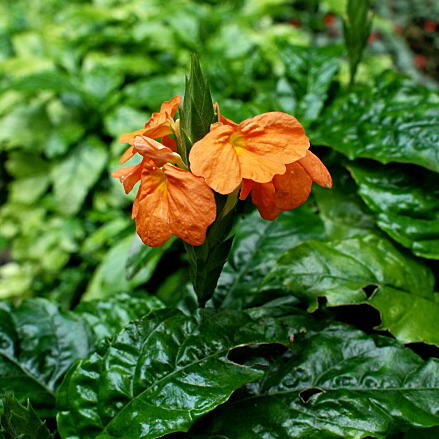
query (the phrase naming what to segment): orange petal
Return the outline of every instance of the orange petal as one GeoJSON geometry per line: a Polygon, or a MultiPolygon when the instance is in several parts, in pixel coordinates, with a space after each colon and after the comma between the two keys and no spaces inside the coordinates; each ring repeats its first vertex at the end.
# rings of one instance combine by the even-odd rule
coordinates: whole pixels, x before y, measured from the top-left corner
{"type": "Polygon", "coordinates": [[[275,200],[275,188],[272,182],[268,183],[262,184],[255,184],[252,193],[252,199],[253,203],[259,207],[267,207],[274,206],[275,200]]]}
{"type": "Polygon", "coordinates": [[[267,183],[263,184],[255,183],[252,192],[252,201],[257,207],[260,214],[263,219],[269,220],[273,220],[283,211],[275,206],[275,189],[273,183],[267,183]]]}
{"type": "Polygon", "coordinates": [[[312,180],[311,178],[302,166],[298,162],[287,164],[287,169],[286,174],[274,176],[273,183],[276,191],[275,202],[275,206],[280,209],[285,210],[293,209],[304,203],[308,198],[311,192],[312,180]]]}
{"type": "Polygon", "coordinates": [[[255,183],[252,180],[244,179],[243,180],[240,193],[240,200],[245,200],[248,196],[249,194],[252,190],[255,183]]]}
{"type": "Polygon", "coordinates": [[[125,163],[127,161],[133,157],[136,153],[133,146],[130,146],[123,154],[120,159],[119,162],[121,164],[125,163]]]}
{"type": "Polygon", "coordinates": [[[258,212],[259,210],[260,215],[263,219],[271,221],[276,219],[278,215],[284,211],[284,210],[277,208],[274,206],[257,206],[258,212]]]}
{"type": "Polygon", "coordinates": [[[232,120],[225,117],[220,114],[219,115],[219,122],[225,125],[228,125],[233,127],[237,127],[239,125],[233,121],[232,120]]]}
{"type": "Polygon", "coordinates": [[[162,144],[150,138],[142,136],[137,136],[134,141],[134,146],[137,152],[139,152],[142,156],[147,157],[156,161],[163,162],[175,162],[180,156],[176,153],[162,144]]]}
{"type": "Polygon", "coordinates": [[[221,123],[225,125],[229,125],[233,127],[237,127],[239,125],[238,124],[231,120],[225,117],[221,114],[220,108],[218,103],[214,103],[213,105],[215,113],[217,114],[218,123],[221,123]]]}
{"type": "Polygon", "coordinates": [[[234,133],[234,129],[226,125],[219,125],[200,140],[193,145],[189,155],[191,170],[195,175],[204,177],[208,185],[217,192],[223,194],[228,194],[234,191],[238,187],[242,180],[239,161],[236,152],[229,140],[230,136],[234,133]]]}
{"type": "Polygon", "coordinates": [[[178,109],[178,108],[182,101],[182,99],[180,96],[176,96],[167,101],[166,101],[161,104],[160,113],[163,113],[168,115],[172,118],[174,117],[178,109]]]}
{"type": "Polygon", "coordinates": [[[143,135],[154,139],[160,137],[166,136],[173,133],[173,129],[172,126],[173,122],[173,118],[182,100],[180,96],[174,96],[171,100],[163,102],[160,109],[160,112],[152,114],[151,118],[145,123],[145,129],[143,135]]]}
{"type": "Polygon", "coordinates": [[[112,173],[112,177],[119,178],[120,182],[122,183],[124,187],[125,193],[129,193],[137,182],[141,177],[142,168],[142,164],[136,164],[138,165],[133,165],[118,169],[112,173]]]}
{"type": "Polygon", "coordinates": [[[142,181],[133,210],[133,216],[136,221],[136,229],[143,242],[150,246],[156,247],[162,245],[173,234],[181,238],[192,245],[200,245],[204,242],[208,226],[216,219],[216,207],[213,193],[202,178],[198,178],[189,172],[166,164],[162,169],[156,167],[150,168],[145,168],[142,174],[142,181]]]}
{"type": "Polygon", "coordinates": [[[303,166],[305,170],[314,182],[318,184],[323,187],[332,188],[332,179],[330,173],[324,165],[316,155],[314,155],[311,151],[307,151],[307,153],[305,157],[301,159],[298,163],[303,166]]]}
{"type": "Polygon", "coordinates": [[[168,179],[169,219],[169,225],[172,233],[179,237],[191,245],[201,245],[205,240],[207,227],[214,222],[216,215],[216,207],[214,195],[203,179],[195,176],[189,172],[170,165],[164,165],[163,170],[168,179]]]}
{"type": "Polygon", "coordinates": [[[171,137],[167,136],[163,136],[165,137],[162,137],[161,142],[163,145],[175,152],[177,151],[177,144],[175,140],[171,137]]]}
{"type": "Polygon", "coordinates": [[[259,183],[267,183],[271,181],[276,174],[283,174],[286,168],[283,163],[276,162],[261,156],[254,152],[249,148],[236,148],[235,150],[237,154],[240,165],[241,175],[243,178],[252,180],[259,183]]]}
{"type": "Polygon", "coordinates": [[[169,209],[167,195],[166,178],[163,173],[159,168],[151,169],[146,169],[142,174],[142,180],[133,209],[133,217],[136,222],[136,231],[144,243],[152,247],[158,247],[164,244],[170,238],[171,234],[168,223],[169,209]]]}
{"type": "Polygon", "coordinates": [[[239,124],[240,129],[245,138],[246,145],[246,149],[255,153],[262,158],[266,158],[278,163],[285,164],[298,160],[304,157],[309,147],[309,141],[301,124],[293,116],[280,112],[268,112],[246,120],[239,124]]]}
{"type": "Polygon", "coordinates": [[[133,142],[135,137],[143,134],[145,130],[145,128],[142,128],[129,133],[124,134],[119,137],[119,143],[127,143],[131,145],[132,145],[133,142]]]}

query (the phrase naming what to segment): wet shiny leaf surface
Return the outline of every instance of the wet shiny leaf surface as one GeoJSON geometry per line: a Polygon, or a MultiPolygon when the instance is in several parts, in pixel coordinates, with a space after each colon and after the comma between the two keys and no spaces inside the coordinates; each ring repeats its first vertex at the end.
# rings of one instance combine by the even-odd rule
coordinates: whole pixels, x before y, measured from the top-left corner
{"type": "Polygon", "coordinates": [[[437,128],[439,121],[439,98],[437,94],[393,72],[388,72],[376,79],[375,88],[367,85],[359,86],[351,93],[336,100],[333,105],[329,106],[319,120],[318,131],[312,137],[313,143],[327,145],[351,158],[371,158],[385,164],[391,162],[412,163],[439,172],[439,135],[437,128]]]}
{"type": "Polygon", "coordinates": [[[257,310],[248,313],[232,311],[219,312],[199,310],[188,316],[177,310],[163,310],[130,325],[115,338],[104,351],[79,362],[70,370],[60,389],[58,402],[61,410],[58,416],[58,427],[63,438],[136,438],[147,439],[161,437],[171,432],[186,431],[196,419],[228,400],[233,391],[261,376],[262,372],[257,368],[235,363],[228,359],[228,354],[233,348],[257,344],[276,343],[288,345],[292,336],[307,325],[307,316],[293,314],[289,317],[271,317],[273,310],[257,310]]]}
{"type": "Polygon", "coordinates": [[[280,256],[287,250],[304,241],[311,239],[320,239],[324,237],[323,225],[317,214],[308,206],[303,206],[295,210],[282,213],[275,221],[264,221],[256,211],[242,220],[235,236],[231,254],[228,262],[225,266],[219,280],[213,300],[214,305],[228,308],[245,307],[263,302],[266,298],[258,293],[260,284],[280,256]]]}
{"type": "Polygon", "coordinates": [[[26,406],[21,405],[14,397],[14,396],[10,394],[5,396],[1,402],[3,403],[3,414],[0,414],[0,439],[50,439],[55,437],[49,430],[33,409],[29,401],[26,406]]]}
{"type": "Polygon", "coordinates": [[[112,335],[132,320],[140,317],[161,306],[156,298],[132,296],[122,294],[112,301],[105,302],[95,301],[83,303],[74,311],[62,311],[59,306],[44,299],[27,299],[17,309],[6,301],[0,302],[0,395],[12,391],[21,402],[29,398],[35,408],[41,413],[48,414],[54,409],[56,391],[65,373],[75,360],[86,357],[95,348],[95,344],[101,339],[112,335]]]}
{"type": "Polygon", "coordinates": [[[279,55],[285,66],[285,75],[277,82],[277,93],[281,110],[294,115],[306,126],[311,122],[317,119],[322,109],[332,82],[339,69],[339,56],[342,51],[341,46],[312,47],[314,48],[296,46],[285,44],[280,46],[279,55]]]}
{"type": "Polygon", "coordinates": [[[194,428],[194,437],[201,431],[207,435],[238,439],[258,439],[262,438],[279,439],[291,438],[304,439],[357,439],[371,437],[380,439],[389,438],[389,434],[407,430],[410,426],[425,427],[439,426],[437,403],[439,396],[439,361],[435,359],[426,362],[390,338],[368,336],[361,332],[340,324],[331,324],[322,330],[306,334],[302,339],[298,338],[293,346],[294,353],[278,359],[271,364],[263,378],[247,387],[247,391],[230,404],[219,408],[194,428]]]}
{"type": "Polygon", "coordinates": [[[377,225],[387,233],[396,241],[406,247],[410,248],[416,255],[432,259],[439,259],[439,179],[438,175],[427,171],[405,166],[385,166],[368,163],[356,163],[347,165],[359,187],[358,192],[370,209],[375,212],[377,225]]]}
{"type": "Polygon", "coordinates": [[[294,248],[283,255],[264,281],[263,289],[280,289],[303,298],[310,304],[310,310],[314,310],[318,307],[317,297],[326,297],[328,306],[367,303],[380,311],[383,328],[387,329],[403,343],[415,342],[419,341],[439,345],[439,338],[435,329],[439,318],[439,306],[438,293],[433,292],[435,280],[429,268],[414,258],[401,252],[388,241],[373,235],[358,238],[325,242],[309,241],[294,248]]]}

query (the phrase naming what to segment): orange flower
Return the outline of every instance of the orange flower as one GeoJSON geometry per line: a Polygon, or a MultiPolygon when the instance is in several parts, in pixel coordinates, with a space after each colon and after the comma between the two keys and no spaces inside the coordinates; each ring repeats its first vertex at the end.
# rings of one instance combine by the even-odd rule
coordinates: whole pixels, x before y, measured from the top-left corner
{"type": "Polygon", "coordinates": [[[122,155],[121,162],[123,163],[137,153],[142,155],[143,159],[141,163],[116,170],[112,175],[120,179],[126,193],[130,192],[139,180],[140,186],[133,205],[132,217],[136,222],[136,231],[144,243],[153,247],[161,246],[173,235],[178,236],[191,245],[201,245],[205,240],[207,227],[216,219],[216,205],[213,192],[202,178],[195,176],[190,172],[169,164],[173,163],[185,167],[180,155],[176,151],[176,141],[167,136],[179,127],[173,118],[181,100],[178,96],[162,104],[160,113],[154,113],[150,120],[145,124],[145,128],[122,136],[121,141],[130,143],[130,148],[122,155]],[[162,137],[161,144],[153,138],[162,137]]]}
{"type": "Polygon", "coordinates": [[[309,141],[300,123],[292,116],[279,112],[271,112],[259,115],[237,124],[221,116],[219,122],[212,125],[211,130],[206,136],[194,144],[189,155],[191,170],[195,175],[204,177],[208,185],[217,192],[224,194],[228,194],[234,191],[241,183],[243,179],[249,179],[258,183],[269,183],[276,174],[284,174],[286,170],[285,165],[300,159],[304,157],[309,147],[309,141]]]}
{"type": "Polygon", "coordinates": [[[293,209],[304,203],[308,198],[311,191],[311,187],[313,182],[329,189],[332,185],[332,180],[328,171],[321,161],[311,151],[307,151],[305,157],[286,166],[286,171],[283,175],[275,175],[271,182],[261,184],[250,180],[244,180],[240,196],[241,200],[245,200],[251,191],[252,201],[257,207],[262,217],[267,220],[273,220],[283,211],[293,209]]]}
{"type": "Polygon", "coordinates": [[[173,234],[192,245],[200,245],[205,241],[206,231],[209,225],[213,223],[216,217],[216,207],[213,193],[202,178],[195,176],[188,171],[166,164],[162,167],[157,166],[152,159],[144,159],[140,164],[126,167],[113,172],[113,176],[119,178],[127,194],[140,179],[141,183],[133,205],[132,217],[136,222],[136,231],[144,243],[153,247],[162,246],[173,234]]]}
{"type": "Polygon", "coordinates": [[[168,148],[170,144],[174,143],[174,152],[175,150],[175,141],[167,136],[175,132],[176,128],[176,123],[173,119],[182,100],[178,95],[169,100],[164,102],[161,106],[160,112],[152,114],[151,118],[146,122],[144,128],[120,136],[119,141],[121,143],[128,143],[132,146],[125,151],[120,160],[120,164],[125,162],[135,155],[136,152],[139,152],[134,144],[136,137],[140,136],[154,139],[162,137],[163,142],[167,142],[168,148]]]}

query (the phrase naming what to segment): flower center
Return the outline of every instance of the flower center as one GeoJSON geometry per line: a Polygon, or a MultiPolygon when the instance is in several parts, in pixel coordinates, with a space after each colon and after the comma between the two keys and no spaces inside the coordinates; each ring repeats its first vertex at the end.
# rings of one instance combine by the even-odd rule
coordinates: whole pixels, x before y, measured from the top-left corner
{"type": "Polygon", "coordinates": [[[239,132],[232,134],[229,139],[230,142],[235,149],[240,148],[246,148],[246,144],[244,135],[243,135],[239,132]]]}

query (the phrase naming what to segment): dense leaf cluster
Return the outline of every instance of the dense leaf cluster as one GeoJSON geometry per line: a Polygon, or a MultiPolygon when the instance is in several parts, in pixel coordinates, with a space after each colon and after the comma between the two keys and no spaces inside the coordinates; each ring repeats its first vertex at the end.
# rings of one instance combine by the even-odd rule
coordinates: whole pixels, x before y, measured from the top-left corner
{"type": "MultiPolygon", "coordinates": [[[[438,292],[439,226],[438,189],[439,139],[435,128],[439,121],[439,94],[391,70],[347,87],[345,49],[339,45],[309,45],[309,35],[280,21],[292,12],[285,1],[195,2],[145,2],[37,0],[31,14],[22,0],[0,7],[8,11],[8,19],[2,21],[0,54],[6,66],[0,78],[0,140],[8,191],[1,209],[3,247],[11,248],[8,263],[0,267],[0,297],[23,300],[0,300],[0,439],[180,438],[187,439],[362,439],[432,439],[439,434],[438,292]],[[222,100],[221,113],[236,120],[274,109],[292,113],[304,122],[314,149],[321,153],[334,178],[334,190],[317,188],[305,206],[281,214],[275,222],[265,221],[245,207],[237,213],[232,248],[214,294],[204,309],[199,309],[193,288],[188,285],[188,266],[176,241],[156,250],[134,241],[125,198],[107,176],[121,150],[115,136],[139,127],[163,99],[182,92],[189,51],[196,49],[201,53],[214,99],[222,100]],[[149,294],[139,289],[149,280],[149,294]]],[[[186,103],[183,127],[189,137],[197,125],[197,113],[206,103],[206,94],[190,92],[194,100],[186,103]]],[[[203,249],[191,256],[202,267],[203,249]]]]}

